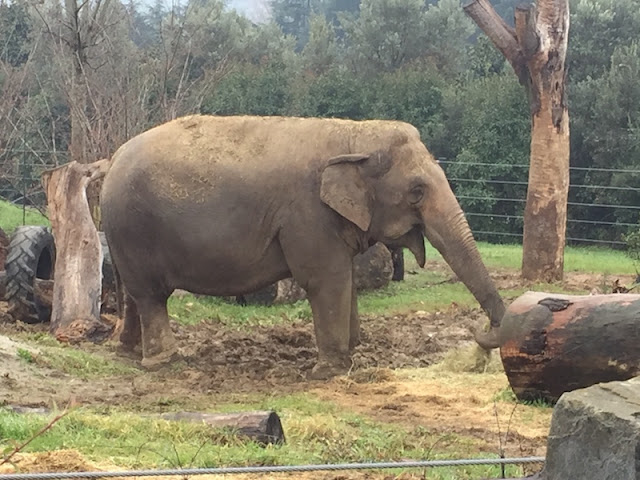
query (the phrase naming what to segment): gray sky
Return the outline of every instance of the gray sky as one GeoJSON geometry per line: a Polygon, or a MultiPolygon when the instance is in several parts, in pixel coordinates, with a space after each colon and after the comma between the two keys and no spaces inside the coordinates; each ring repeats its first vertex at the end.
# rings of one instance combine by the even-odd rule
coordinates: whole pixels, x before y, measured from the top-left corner
{"type": "MultiPolygon", "coordinates": [[[[233,8],[256,23],[264,21],[268,19],[270,14],[269,0],[225,0],[225,2],[229,8],[233,8]]],[[[184,3],[186,0],[163,0],[164,4],[169,8],[176,3],[184,3]]],[[[146,6],[151,6],[154,2],[154,0],[141,0],[142,4],[146,6]]]]}

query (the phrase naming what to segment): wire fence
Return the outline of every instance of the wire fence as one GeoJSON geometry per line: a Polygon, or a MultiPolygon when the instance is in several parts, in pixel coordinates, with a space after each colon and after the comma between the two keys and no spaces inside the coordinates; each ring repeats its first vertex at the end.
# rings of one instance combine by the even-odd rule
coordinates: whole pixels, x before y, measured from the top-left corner
{"type": "Polygon", "coordinates": [[[86,478],[84,479],[122,477],[171,476],[181,476],[185,478],[189,475],[218,475],[241,474],[285,473],[319,471],[363,470],[370,469],[395,469],[449,467],[456,467],[476,465],[511,465],[533,463],[541,463],[545,462],[545,457],[521,457],[519,458],[501,458],[415,461],[336,464],[273,466],[261,466],[201,468],[154,470],[75,472],[7,474],[0,474],[0,480],[42,480],[86,478]]]}
{"type": "MultiPolygon", "coordinates": [[[[630,169],[570,166],[569,199],[567,209],[567,244],[604,245],[616,248],[625,248],[624,234],[640,228],[640,183],[635,185],[631,182],[640,178],[640,170],[630,169]],[[587,175],[618,175],[617,184],[588,183],[587,175]],[[624,185],[618,184],[621,177],[630,181],[624,185]],[[637,201],[629,201],[630,196],[637,201]]],[[[438,161],[447,174],[448,179],[467,216],[472,230],[477,239],[498,243],[520,243],[523,236],[524,210],[528,180],[528,163],[508,164],[455,161],[440,157],[438,161]]],[[[32,207],[45,214],[46,198],[40,180],[42,171],[68,162],[67,152],[23,149],[0,152],[0,165],[5,166],[0,173],[0,197],[23,208],[23,222],[27,221],[26,210],[32,207]]]]}
{"type": "MultiPolygon", "coordinates": [[[[567,244],[602,245],[617,248],[625,248],[624,234],[640,229],[640,185],[637,180],[640,170],[630,169],[571,166],[570,171],[569,198],[567,205],[567,233],[566,240],[567,244]],[[595,174],[601,178],[616,175],[617,184],[589,183],[589,176],[595,174]],[[626,184],[619,184],[621,177],[626,184]]],[[[523,236],[524,212],[528,182],[528,164],[510,164],[455,161],[440,157],[438,161],[447,174],[448,179],[465,212],[475,237],[479,239],[503,243],[521,242],[523,236]]]]}

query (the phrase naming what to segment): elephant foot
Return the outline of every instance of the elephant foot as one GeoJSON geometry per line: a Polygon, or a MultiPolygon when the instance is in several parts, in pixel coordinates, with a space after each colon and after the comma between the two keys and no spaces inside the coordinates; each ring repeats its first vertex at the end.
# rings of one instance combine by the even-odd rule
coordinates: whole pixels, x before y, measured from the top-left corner
{"type": "Polygon", "coordinates": [[[141,346],[138,344],[121,343],[116,346],[116,353],[121,356],[134,359],[139,359],[142,357],[142,353],[141,346]]]}
{"type": "Polygon", "coordinates": [[[141,362],[141,366],[145,369],[150,371],[154,371],[159,369],[177,360],[181,357],[176,348],[171,348],[154,355],[144,357],[141,362]]]}
{"type": "Polygon", "coordinates": [[[351,367],[351,361],[349,360],[348,362],[332,363],[321,361],[314,366],[308,377],[312,380],[327,380],[337,376],[344,375],[348,373],[351,367]]]}

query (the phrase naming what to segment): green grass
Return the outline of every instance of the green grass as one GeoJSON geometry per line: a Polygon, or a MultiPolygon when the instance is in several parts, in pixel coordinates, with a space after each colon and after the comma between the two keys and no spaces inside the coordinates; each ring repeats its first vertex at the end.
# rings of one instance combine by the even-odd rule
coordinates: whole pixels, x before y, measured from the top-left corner
{"type": "Polygon", "coordinates": [[[15,228],[24,224],[29,225],[49,225],[49,220],[38,211],[32,208],[26,208],[24,222],[23,224],[23,211],[21,207],[12,204],[3,200],[0,200],[0,226],[9,236],[15,229],[15,228]]]}
{"type": "MultiPolygon", "coordinates": [[[[238,405],[216,405],[215,412],[274,408],[281,417],[287,441],[284,445],[262,447],[229,431],[186,422],[172,422],[128,413],[116,407],[106,408],[99,412],[90,408],[79,408],[71,412],[48,431],[34,440],[24,451],[30,452],[49,451],[60,449],[75,449],[91,461],[108,459],[122,468],[215,467],[253,465],[285,465],[302,464],[393,461],[409,459],[445,459],[472,456],[496,456],[483,453],[477,439],[455,434],[439,434],[421,426],[405,427],[374,421],[362,416],[346,412],[332,403],[319,400],[310,394],[302,393],[238,405]]],[[[17,414],[0,408],[0,448],[8,449],[29,439],[50,421],[54,414],[47,417],[33,414],[17,414]]],[[[455,469],[431,469],[425,478],[444,480],[496,477],[498,467],[477,466],[455,469]]],[[[509,474],[515,476],[521,472],[518,467],[508,467],[509,474]]]]}
{"type": "MultiPolygon", "coordinates": [[[[579,271],[587,273],[618,274],[635,274],[636,272],[632,261],[625,252],[602,247],[582,247],[566,246],[565,251],[565,272],[574,272],[579,271]]],[[[520,270],[522,262],[522,245],[499,245],[479,242],[478,247],[484,262],[489,267],[520,270]]]]}

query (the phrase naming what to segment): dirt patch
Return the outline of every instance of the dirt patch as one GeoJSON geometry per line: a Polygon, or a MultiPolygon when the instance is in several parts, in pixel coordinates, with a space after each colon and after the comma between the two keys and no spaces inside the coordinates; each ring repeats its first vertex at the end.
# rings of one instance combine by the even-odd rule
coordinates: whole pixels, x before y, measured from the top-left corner
{"type": "Polygon", "coordinates": [[[29,453],[19,453],[10,459],[13,465],[6,464],[0,466],[0,473],[16,473],[14,472],[27,473],[62,472],[79,472],[100,470],[99,466],[84,459],[80,453],[75,450],[66,449],[49,452],[29,453]]]}
{"type": "Polygon", "coordinates": [[[319,397],[381,421],[401,424],[409,428],[421,427],[445,437],[455,433],[477,438],[487,453],[493,454],[503,447],[507,456],[544,455],[551,411],[498,400],[497,395],[508,387],[507,377],[502,373],[474,375],[436,372],[430,369],[408,370],[397,371],[394,379],[375,383],[359,383],[344,377],[333,380],[329,385],[310,390],[319,397]]]}
{"type": "MultiPolygon", "coordinates": [[[[294,324],[252,328],[251,332],[222,330],[214,324],[203,324],[194,329],[174,325],[174,330],[182,347],[181,351],[187,364],[203,374],[199,386],[211,391],[255,391],[257,381],[268,386],[306,382],[306,376],[315,364],[317,352],[311,323],[298,322],[294,324]]],[[[432,313],[421,311],[398,315],[376,317],[364,316],[361,320],[362,330],[361,345],[356,348],[353,357],[353,371],[372,367],[389,368],[424,367],[439,361],[448,349],[463,342],[472,340],[470,327],[478,323],[484,315],[480,310],[453,308],[448,311],[432,313]]]]}

